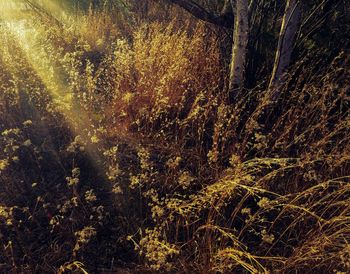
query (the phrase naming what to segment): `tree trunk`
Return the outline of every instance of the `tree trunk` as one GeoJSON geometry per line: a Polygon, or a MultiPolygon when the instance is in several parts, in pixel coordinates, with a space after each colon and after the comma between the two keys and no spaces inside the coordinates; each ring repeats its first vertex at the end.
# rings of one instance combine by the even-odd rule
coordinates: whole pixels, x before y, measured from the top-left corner
{"type": "Polygon", "coordinates": [[[232,9],[236,10],[235,19],[233,40],[233,44],[231,61],[229,81],[229,89],[231,93],[234,89],[243,87],[245,78],[246,54],[249,35],[249,29],[248,4],[248,0],[231,0],[232,9]]]}
{"type": "Polygon", "coordinates": [[[299,0],[288,0],[286,6],[279,37],[278,45],[275,57],[274,65],[272,75],[270,80],[269,89],[274,88],[281,83],[283,75],[290,64],[291,56],[301,19],[302,5],[299,0]]]}

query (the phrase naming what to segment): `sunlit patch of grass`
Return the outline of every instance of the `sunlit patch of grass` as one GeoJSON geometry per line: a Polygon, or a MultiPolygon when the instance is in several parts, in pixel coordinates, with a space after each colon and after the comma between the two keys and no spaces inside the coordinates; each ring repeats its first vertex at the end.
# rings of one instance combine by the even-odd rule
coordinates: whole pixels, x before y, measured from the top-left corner
{"type": "MultiPolygon", "coordinates": [[[[88,143],[91,138],[90,134],[92,123],[91,116],[82,108],[77,108],[74,102],[74,85],[68,81],[63,69],[59,67],[59,60],[65,56],[62,54],[61,49],[56,47],[47,37],[50,33],[50,29],[58,31],[64,29],[60,26],[50,25],[51,21],[46,21],[45,17],[41,22],[40,15],[41,10],[35,11],[39,13],[39,19],[33,19],[36,13],[32,11],[30,6],[22,9],[16,6],[14,8],[17,12],[17,16],[21,17],[20,21],[12,20],[13,10],[11,9],[8,13],[4,12],[3,16],[5,31],[4,35],[9,35],[20,51],[26,62],[45,87],[45,90],[51,98],[52,103],[46,107],[52,108],[61,113],[66,119],[74,135],[82,136],[88,143]],[[42,44],[45,40],[47,44],[42,44]]],[[[50,5],[50,7],[44,6],[46,12],[46,8],[50,9],[59,7],[50,5]]],[[[91,152],[91,157],[99,157],[96,153],[91,152]]],[[[18,73],[14,70],[9,73],[18,73]]],[[[63,39],[64,33],[60,33],[63,39]]],[[[10,64],[6,68],[11,69],[10,64]]],[[[86,150],[89,152],[89,145],[86,150]]],[[[94,159],[96,162],[100,159],[94,159]]],[[[17,77],[21,77],[19,73],[17,77]]]]}

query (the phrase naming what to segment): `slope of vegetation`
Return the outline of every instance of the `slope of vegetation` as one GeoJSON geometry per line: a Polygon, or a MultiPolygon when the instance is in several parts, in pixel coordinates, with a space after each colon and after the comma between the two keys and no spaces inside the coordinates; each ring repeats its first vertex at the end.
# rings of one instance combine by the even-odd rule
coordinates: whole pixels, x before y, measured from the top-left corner
{"type": "MultiPolygon", "coordinates": [[[[228,68],[236,61],[231,59],[232,37],[229,28],[206,23],[190,15],[180,1],[170,1],[178,7],[163,1],[76,1],[73,6],[69,1],[15,1],[5,8],[0,18],[0,207],[0,273],[340,273],[350,273],[350,40],[349,3],[345,1],[305,1],[302,19],[291,53],[291,62],[282,78],[270,77],[274,67],[275,48],[283,33],[279,35],[285,4],[262,0],[250,6],[250,32],[243,81],[232,81],[228,68]]],[[[218,1],[218,9],[225,8],[224,1],[218,1]]],[[[214,7],[199,2],[207,10],[214,7]]]]}

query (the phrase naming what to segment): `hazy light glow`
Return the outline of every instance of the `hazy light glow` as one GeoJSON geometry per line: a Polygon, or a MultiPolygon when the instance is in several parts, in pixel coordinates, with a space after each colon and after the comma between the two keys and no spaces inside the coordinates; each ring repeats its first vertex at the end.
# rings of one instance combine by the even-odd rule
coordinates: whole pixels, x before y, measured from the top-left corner
{"type": "MultiPolygon", "coordinates": [[[[54,63],[50,55],[45,52],[44,46],[40,41],[43,29],[42,26],[38,26],[32,23],[33,16],[37,16],[30,8],[19,1],[12,2],[0,0],[0,24],[7,29],[16,40],[18,45],[24,54],[27,62],[35,73],[40,79],[45,86],[51,97],[53,102],[64,116],[70,126],[70,130],[76,135],[80,135],[86,142],[90,138],[89,134],[91,127],[89,115],[80,108],[79,113],[73,107],[73,97],[69,86],[61,80],[61,76],[57,74],[54,63]]],[[[62,18],[68,18],[62,9],[51,1],[38,1],[41,6],[44,7],[48,14],[58,15],[62,18]]],[[[87,151],[92,159],[96,162],[100,159],[95,149],[91,147],[86,147],[87,151]]]]}

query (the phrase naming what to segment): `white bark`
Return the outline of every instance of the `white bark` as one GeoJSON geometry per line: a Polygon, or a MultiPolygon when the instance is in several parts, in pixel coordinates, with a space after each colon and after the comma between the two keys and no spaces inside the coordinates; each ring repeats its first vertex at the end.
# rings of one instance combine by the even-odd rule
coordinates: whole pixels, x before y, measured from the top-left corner
{"type": "Polygon", "coordinates": [[[245,75],[246,57],[247,47],[249,36],[249,28],[248,5],[248,0],[237,0],[235,1],[231,0],[232,7],[234,8],[234,1],[235,3],[235,11],[236,9],[234,29],[233,44],[231,63],[230,70],[229,87],[230,91],[236,88],[240,88],[244,85],[245,75]]]}
{"type": "Polygon", "coordinates": [[[279,37],[278,45],[275,57],[274,65],[272,75],[270,80],[269,89],[274,88],[281,83],[283,75],[289,66],[291,59],[291,55],[293,50],[296,37],[299,27],[301,18],[302,6],[300,0],[288,0],[286,6],[279,37]]]}

